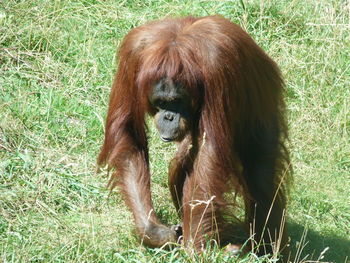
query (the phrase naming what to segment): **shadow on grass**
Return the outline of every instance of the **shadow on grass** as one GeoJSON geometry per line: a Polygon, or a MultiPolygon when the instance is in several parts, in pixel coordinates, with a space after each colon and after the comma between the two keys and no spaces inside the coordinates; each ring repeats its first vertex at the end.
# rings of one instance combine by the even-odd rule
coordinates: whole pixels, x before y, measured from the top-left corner
{"type": "Polygon", "coordinates": [[[307,256],[308,261],[309,259],[317,260],[322,252],[328,247],[329,248],[325,253],[323,259],[320,259],[321,262],[327,262],[346,263],[350,262],[350,239],[339,237],[334,232],[332,236],[323,236],[318,233],[311,230],[307,230],[307,231],[304,243],[302,241],[305,234],[305,227],[301,225],[295,223],[288,224],[289,234],[291,236],[292,252],[292,256],[296,255],[299,246],[301,245],[303,248],[299,256],[299,260],[304,258],[307,256]]]}
{"type": "MultiPolygon", "coordinates": [[[[317,262],[318,259],[321,262],[350,263],[350,238],[348,239],[337,236],[337,233],[334,233],[326,235],[322,235],[310,229],[306,230],[305,226],[292,222],[288,222],[287,225],[289,235],[291,239],[290,243],[291,245],[292,257],[295,261],[291,262],[317,262]],[[323,252],[323,257],[321,260],[320,256],[323,252]],[[302,246],[302,249],[298,248],[302,246]]],[[[235,244],[242,244],[246,242],[248,238],[248,236],[242,223],[235,222],[231,224],[226,232],[227,236],[221,237],[221,244],[224,246],[230,243],[235,244]]],[[[160,218],[165,222],[166,220],[164,216],[160,214],[160,218]]]]}

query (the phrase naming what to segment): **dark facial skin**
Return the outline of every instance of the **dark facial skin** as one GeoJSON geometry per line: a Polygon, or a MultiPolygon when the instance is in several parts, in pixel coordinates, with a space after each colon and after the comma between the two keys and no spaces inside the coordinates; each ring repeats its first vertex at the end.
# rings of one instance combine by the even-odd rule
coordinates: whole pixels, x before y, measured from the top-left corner
{"type": "Polygon", "coordinates": [[[177,141],[181,141],[188,131],[191,114],[190,99],[188,94],[185,89],[181,84],[173,82],[171,79],[162,79],[153,86],[153,90],[149,97],[149,100],[152,107],[156,112],[154,117],[156,126],[160,134],[161,139],[166,142],[177,141]]]}

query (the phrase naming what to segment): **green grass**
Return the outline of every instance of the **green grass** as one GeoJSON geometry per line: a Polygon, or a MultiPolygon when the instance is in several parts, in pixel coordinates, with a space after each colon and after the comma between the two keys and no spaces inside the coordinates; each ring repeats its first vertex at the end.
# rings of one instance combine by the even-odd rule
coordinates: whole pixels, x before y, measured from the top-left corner
{"type": "MultiPolygon", "coordinates": [[[[132,28],[149,20],[171,15],[196,15],[221,14],[244,27],[254,38],[279,64],[285,77],[287,88],[286,93],[295,181],[292,190],[288,222],[295,254],[303,248],[296,262],[305,262],[305,258],[317,261],[322,251],[329,248],[320,261],[346,262],[350,255],[350,54],[350,3],[344,0],[205,1],[105,0],[0,0],[0,262],[224,262],[233,261],[217,249],[197,257],[178,249],[168,251],[150,250],[141,246],[133,233],[132,217],[117,192],[108,197],[106,173],[95,174],[95,162],[103,137],[103,128],[110,87],[116,63],[115,58],[116,47],[124,35],[132,28]],[[305,228],[308,234],[303,238],[305,228]]],[[[168,223],[178,223],[167,188],[166,169],[175,147],[160,143],[152,126],[150,130],[151,144],[152,188],[157,212],[168,223]]],[[[246,256],[236,262],[254,262],[246,256]]]]}

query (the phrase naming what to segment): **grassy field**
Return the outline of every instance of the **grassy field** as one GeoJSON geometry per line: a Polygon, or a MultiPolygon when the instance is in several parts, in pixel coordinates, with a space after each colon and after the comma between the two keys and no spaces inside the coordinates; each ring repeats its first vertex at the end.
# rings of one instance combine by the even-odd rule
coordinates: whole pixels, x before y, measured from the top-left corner
{"type": "MultiPolygon", "coordinates": [[[[208,252],[200,257],[191,256],[180,248],[168,252],[143,248],[134,236],[132,218],[117,191],[109,196],[106,186],[107,173],[95,174],[96,158],[103,139],[103,128],[111,82],[116,66],[115,51],[122,38],[131,28],[147,21],[167,16],[220,14],[243,26],[279,65],[285,77],[291,143],[290,147],[295,177],[291,195],[288,223],[296,262],[350,262],[350,29],[350,2],[345,0],[308,0],[224,1],[186,0],[182,1],[150,0],[0,0],[0,262],[234,262],[218,251],[208,252]]],[[[152,189],[157,212],[168,224],[178,222],[167,188],[167,163],[171,158],[174,146],[157,141],[155,130],[150,127],[151,147],[152,189]]],[[[235,262],[255,262],[245,256],[235,262]]]]}

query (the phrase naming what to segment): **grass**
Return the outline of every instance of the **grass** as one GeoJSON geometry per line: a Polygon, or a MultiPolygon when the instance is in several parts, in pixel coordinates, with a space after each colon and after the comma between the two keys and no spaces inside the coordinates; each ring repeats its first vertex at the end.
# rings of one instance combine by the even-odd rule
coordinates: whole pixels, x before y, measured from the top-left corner
{"type": "MultiPolygon", "coordinates": [[[[297,263],[312,260],[319,262],[348,262],[350,253],[350,139],[350,52],[350,5],[348,1],[330,0],[208,1],[204,0],[184,1],[126,0],[122,1],[102,0],[0,0],[0,262],[233,262],[253,262],[252,258],[230,259],[216,248],[200,256],[193,256],[180,249],[170,251],[152,250],[142,247],[134,236],[131,216],[117,192],[108,197],[106,173],[96,174],[95,159],[102,141],[104,121],[112,78],[115,71],[115,50],[122,37],[132,28],[149,20],[171,15],[196,15],[221,14],[244,27],[254,38],[279,64],[285,77],[287,88],[286,93],[295,181],[292,190],[288,222],[297,263]]],[[[157,212],[168,223],[178,223],[166,185],[167,161],[171,159],[175,147],[158,142],[156,132],[150,127],[151,147],[152,189],[157,212]]]]}

